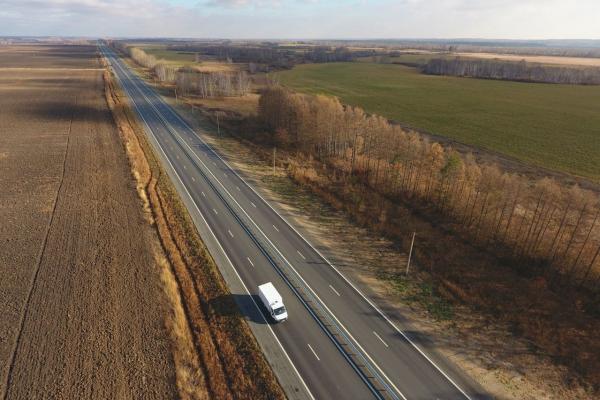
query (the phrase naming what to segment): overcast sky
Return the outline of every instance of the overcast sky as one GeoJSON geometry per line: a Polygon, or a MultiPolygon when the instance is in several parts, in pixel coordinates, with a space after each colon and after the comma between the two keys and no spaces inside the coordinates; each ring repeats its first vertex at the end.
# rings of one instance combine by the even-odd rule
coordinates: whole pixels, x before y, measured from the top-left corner
{"type": "Polygon", "coordinates": [[[490,38],[513,39],[580,38],[600,39],[600,0],[179,0],[0,0],[0,36],[13,35],[110,36],[194,37],[213,38],[490,38]]]}

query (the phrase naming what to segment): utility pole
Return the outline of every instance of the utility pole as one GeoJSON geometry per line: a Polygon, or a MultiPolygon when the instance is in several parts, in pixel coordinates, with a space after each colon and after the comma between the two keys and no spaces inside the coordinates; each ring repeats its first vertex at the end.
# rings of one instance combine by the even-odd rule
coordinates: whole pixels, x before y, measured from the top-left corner
{"type": "Polygon", "coordinates": [[[409,254],[406,269],[406,274],[408,277],[410,265],[413,249],[416,233],[417,232],[413,232],[409,254]]]}
{"type": "Polygon", "coordinates": [[[221,136],[220,131],[219,115],[220,113],[218,110],[216,113],[217,122],[218,134],[219,138],[221,136]]]}

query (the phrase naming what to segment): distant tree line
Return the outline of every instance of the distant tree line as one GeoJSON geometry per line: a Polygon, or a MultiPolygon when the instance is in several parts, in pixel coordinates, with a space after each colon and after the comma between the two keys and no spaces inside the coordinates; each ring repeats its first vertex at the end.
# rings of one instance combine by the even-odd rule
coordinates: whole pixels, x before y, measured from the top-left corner
{"type": "Polygon", "coordinates": [[[518,46],[514,43],[512,46],[496,45],[459,44],[445,43],[432,43],[408,42],[399,44],[394,43],[389,45],[391,48],[401,50],[414,49],[443,52],[451,52],[492,53],[501,54],[524,55],[552,56],[567,57],[600,58],[600,48],[596,47],[588,47],[546,46],[518,46]]]}
{"type": "Polygon", "coordinates": [[[569,67],[545,65],[534,63],[479,59],[468,59],[462,58],[446,59],[437,58],[429,60],[421,69],[426,74],[470,77],[492,79],[547,83],[566,84],[600,85],[600,68],[588,67],[569,67]]]}
{"type": "Polygon", "coordinates": [[[260,70],[264,70],[265,66],[270,68],[281,69],[288,69],[297,64],[304,63],[319,63],[352,61],[359,57],[370,56],[376,53],[372,50],[352,51],[345,47],[315,46],[308,46],[295,48],[285,47],[280,47],[276,45],[252,46],[230,45],[210,45],[185,44],[181,45],[171,45],[168,49],[179,51],[195,52],[206,55],[215,57],[220,60],[241,63],[249,63],[261,65],[260,70]]]}
{"type": "Polygon", "coordinates": [[[179,93],[187,95],[194,95],[204,98],[242,96],[246,94],[250,91],[250,81],[245,71],[223,72],[225,71],[207,72],[199,71],[192,68],[181,68],[175,67],[151,55],[147,54],[144,50],[134,47],[130,47],[121,42],[117,42],[114,46],[129,55],[135,62],[144,67],[149,69],[158,80],[163,83],[174,84],[179,93]]]}
{"type": "MultiPolygon", "coordinates": [[[[539,268],[553,279],[566,280],[574,284],[597,287],[600,280],[600,199],[597,194],[574,186],[566,187],[549,178],[535,180],[515,174],[501,171],[496,165],[482,164],[469,155],[465,156],[396,125],[377,115],[368,116],[361,108],[345,107],[335,98],[297,94],[276,86],[262,92],[259,103],[259,116],[277,144],[322,162],[331,181],[331,190],[347,191],[350,184],[358,182],[367,189],[347,195],[352,207],[365,209],[366,204],[378,204],[373,196],[402,200],[416,206],[431,208],[468,239],[501,257],[517,260],[528,268],[539,268]]],[[[392,224],[393,206],[383,204],[369,220],[392,224]]]]}

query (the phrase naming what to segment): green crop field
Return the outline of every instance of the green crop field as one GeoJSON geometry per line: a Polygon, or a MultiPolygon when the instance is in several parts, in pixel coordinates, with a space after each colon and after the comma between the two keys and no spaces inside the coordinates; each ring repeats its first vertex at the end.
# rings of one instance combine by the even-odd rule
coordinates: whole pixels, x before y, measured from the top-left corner
{"type": "Polygon", "coordinates": [[[161,59],[173,64],[180,65],[186,65],[195,63],[195,53],[191,52],[178,51],[168,50],[162,45],[156,45],[152,46],[145,46],[141,47],[146,53],[154,56],[158,59],[161,59]]]}
{"type": "Polygon", "coordinates": [[[364,63],[302,64],[291,70],[278,73],[284,85],[303,92],[338,96],[343,103],[362,107],[367,111],[468,144],[485,148],[508,155],[532,164],[590,178],[600,182],[600,86],[582,86],[539,84],[426,75],[420,74],[416,69],[399,65],[364,63]]]}

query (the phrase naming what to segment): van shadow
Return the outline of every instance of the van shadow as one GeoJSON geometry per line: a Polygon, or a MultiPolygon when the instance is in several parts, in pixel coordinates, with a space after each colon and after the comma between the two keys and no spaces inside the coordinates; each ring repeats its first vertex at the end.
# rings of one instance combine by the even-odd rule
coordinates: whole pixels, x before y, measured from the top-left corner
{"type": "Polygon", "coordinates": [[[258,295],[250,295],[230,294],[228,295],[220,296],[209,301],[208,306],[210,310],[221,316],[240,316],[251,322],[258,324],[266,325],[270,324],[269,316],[267,314],[258,295]]]}

